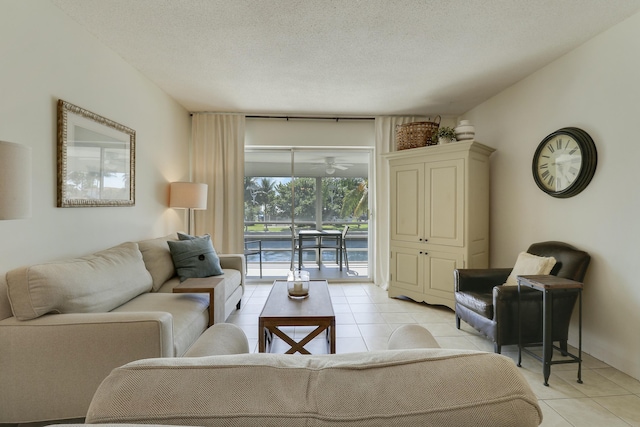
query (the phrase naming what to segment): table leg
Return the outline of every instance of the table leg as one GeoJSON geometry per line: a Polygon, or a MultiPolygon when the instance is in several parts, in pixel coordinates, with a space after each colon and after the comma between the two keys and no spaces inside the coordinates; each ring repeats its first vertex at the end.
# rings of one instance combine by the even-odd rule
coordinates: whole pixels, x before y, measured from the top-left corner
{"type": "Polygon", "coordinates": [[[578,378],[577,382],[581,384],[583,383],[581,377],[581,373],[582,355],[581,357],[582,349],[582,289],[579,289],[578,293],[579,295],[579,336],[578,359],[578,378]]]}
{"type": "Polygon", "coordinates": [[[553,350],[552,341],[552,314],[553,296],[547,289],[543,293],[543,348],[543,367],[544,385],[548,386],[548,380],[550,375],[552,354],[553,350]]]}
{"type": "Polygon", "coordinates": [[[314,242],[316,247],[315,253],[316,253],[318,268],[320,269],[322,266],[322,236],[318,236],[315,240],[314,242]]]}
{"type": "Polygon", "coordinates": [[[339,254],[339,267],[340,271],[342,271],[343,263],[343,240],[341,235],[339,238],[338,236],[339,254]]]}
{"type": "Polygon", "coordinates": [[[212,326],[215,322],[215,300],[214,291],[212,288],[209,293],[210,298],[209,305],[209,318],[208,327],[212,326]]]}
{"type": "Polygon", "coordinates": [[[259,343],[258,352],[263,354],[266,350],[266,331],[265,327],[264,322],[263,320],[259,320],[259,343]]]}
{"type": "Polygon", "coordinates": [[[329,341],[330,339],[329,348],[330,354],[335,354],[336,352],[336,335],[335,324],[335,320],[330,321],[330,332],[329,341]]]}
{"type": "Polygon", "coordinates": [[[518,359],[517,366],[521,368],[522,354],[522,337],[521,316],[521,312],[520,308],[521,304],[521,286],[518,281],[518,299],[517,310],[518,332],[518,359]]]}

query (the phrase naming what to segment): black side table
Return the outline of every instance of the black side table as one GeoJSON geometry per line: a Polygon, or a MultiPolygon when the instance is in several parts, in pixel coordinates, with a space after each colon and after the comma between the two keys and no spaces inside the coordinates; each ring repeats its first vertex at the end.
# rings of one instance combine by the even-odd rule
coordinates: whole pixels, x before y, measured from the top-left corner
{"type": "Polygon", "coordinates": [[[526,275],[524,276],[517,276],[518,286],[518,328],[519,332],[518,355],[518,366],[521,367],[521,358],[523,350],[543,363],[544,386],[548,386],[548,380],[550,375],[551,365],[555,364],[578,363],[578,377],[577,382],[582,384],[581,373],[582,323],[582,295],[583,283],[550,275],[526,275]],[[578,290],[579,302],[579,343],[577,356],[567,352],[566,355],[571,359],[565,360],[553,361],[553,348],[562,351],[559,347],[553,345],[552,337],[553,301],[554,294],[562,292],[574,291],[578,290]],[[543,356],[541,357],[526,349],[522,341],[520,308],[521,294],[521,286],[528,287],[543,292],[543,356]]]}

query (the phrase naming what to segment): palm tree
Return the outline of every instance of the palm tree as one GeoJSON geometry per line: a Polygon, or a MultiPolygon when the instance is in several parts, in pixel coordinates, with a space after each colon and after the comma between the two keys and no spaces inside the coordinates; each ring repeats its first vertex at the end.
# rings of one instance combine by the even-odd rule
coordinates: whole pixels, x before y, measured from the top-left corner
{"type": "Polygon", "coordinates": [[[368,179],[364,179],[359,182],[357,186],[352,189],[345,194],[342,205],[341,216],[350,216],[357,218],[362,215],[368,213],[368,179]]]}
{"type": "MultiPolygon", "coordinates": [[[[262,210],[265,216],[264,220],[266,221],[267,215],[271,213],[272,207],[272,202],[275,195],[275,181],[269,178],[264,178],[263,176],[260,180],[255,191],[255,198],[256,202],[262,206],[262,210]]],[[[265,231],[267,230],[267,226],[265,223],[265,231]]]]}
{"type": "Polygon", "coordinates": [[[257,188],[256,177],[248,177],[244,176],[244,204],[245,220],[252,221],[256,219],[257,211],[257,203],[255,199],[255,192],[257,188]]]}
{"type": "Polygon", "coordinates": [[[254,177],[249,177],[245,176],[244,179],[244,198],[245,202],[254,201],[253,199],[253,195],[258,186],[257,187],[256,178],[254,177]]]}

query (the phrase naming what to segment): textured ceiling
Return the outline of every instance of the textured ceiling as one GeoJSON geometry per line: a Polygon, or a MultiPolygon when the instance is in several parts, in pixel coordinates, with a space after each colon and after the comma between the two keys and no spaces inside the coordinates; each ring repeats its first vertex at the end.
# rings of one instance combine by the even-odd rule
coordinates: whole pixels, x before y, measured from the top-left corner
{"type": "Polygon", "coordinates": [[[190,111],[219,111],[254,113],[354,115],[397,114],[458,115],[475,106],[603,31],[640,10],[640,0],[241,0],[50,0],[190,111]]]}

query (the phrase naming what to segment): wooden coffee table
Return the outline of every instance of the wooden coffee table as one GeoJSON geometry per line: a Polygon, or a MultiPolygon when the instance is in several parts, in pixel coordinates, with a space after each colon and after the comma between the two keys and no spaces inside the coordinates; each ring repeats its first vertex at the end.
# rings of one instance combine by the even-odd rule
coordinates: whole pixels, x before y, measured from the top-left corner
{"type": "Polygon", "coordinates": [[[287,282],[276,280],[259,317],[259,352],[267,352],[267,340],[271,345],[274,334],[286,342],[291,348],[285,353],[292,354],[298,352],[302,354],[311,354],[303,347],[322,332],[326,331],[330,354],[335,354],[335,316],[326,280],[312,280],[309,285],[309,296],[304,299],[289,299],[287,288],[287,282]],[[301,340],[297,342],[280,329],[281,326],[318,326],[314,330],[301,340]]]}

